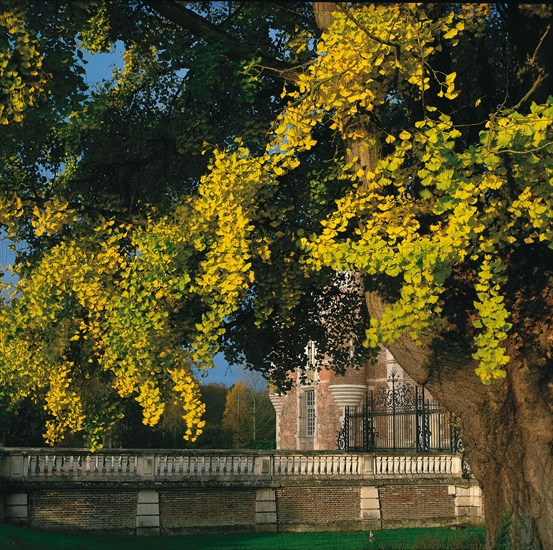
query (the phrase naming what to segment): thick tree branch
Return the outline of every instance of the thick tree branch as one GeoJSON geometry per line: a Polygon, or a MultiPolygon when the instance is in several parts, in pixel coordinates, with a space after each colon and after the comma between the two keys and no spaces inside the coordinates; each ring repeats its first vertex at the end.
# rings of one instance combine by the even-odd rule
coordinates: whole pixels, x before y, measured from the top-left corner
{"type": "Polygon", "coordinates": [[[266,75],[295,84],[297,77],[297,68],[284,61],[278,60],[242,43],[231,36],[218,26],[214,24],[187,8],[184,3],[177,0],[142,0],[145,4],[170,21],[209,42],[216,42],[225,48],[227,57],[235,61],[242,61],[251,59],[255,57],[261,59],[259,69],[266,75]]]}

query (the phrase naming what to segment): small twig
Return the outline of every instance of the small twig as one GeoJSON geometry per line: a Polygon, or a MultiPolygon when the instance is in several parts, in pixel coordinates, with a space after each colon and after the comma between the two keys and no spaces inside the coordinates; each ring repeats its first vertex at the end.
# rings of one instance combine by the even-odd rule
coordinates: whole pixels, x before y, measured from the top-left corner
{"type": "Polygon", "coordinates": [[[551,26],[549,25],[548,25],[539,42],[530,60],[530,65],[533,65],[536,61],[536,59],[538,52],[543,44],[544,41],[546,37],[550,30],[551,26]]]}
{"type": "MultiPolygon", "coordinates": [[[[526,102],[541,84],[546,77],[547,76],[543,68],[538,66],[537,68],[538,72],[538,76],[530,89],[523,97],[513,108],[513,110],[517,110],[522,104],[526,102]]],[[[530,66],[534,66],[536,62],[537,55],[546,37],[550,30],[550,25],[548,25],[545,31],[541,37],[532,56],[527,63],[530,66]]]]}
{"type": "Polygon", "coordinates": [[[526,154],[526,153],[539,151],[549,146],[553,145],[553,142],[549,142],[539,147],[534,148],[525,150],[518,150],[502,149],[495,152],[499,153],[503,153],[520,154],[526,154]]]}

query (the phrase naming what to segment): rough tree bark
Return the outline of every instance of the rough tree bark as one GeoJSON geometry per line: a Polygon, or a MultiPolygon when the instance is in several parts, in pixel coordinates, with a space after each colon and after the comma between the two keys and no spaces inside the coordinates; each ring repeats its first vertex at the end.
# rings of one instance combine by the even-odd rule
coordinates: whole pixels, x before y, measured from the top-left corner
{"type": "MultiPolygon", "coordinates": [[[[553,548],[553,253],[547,249],[527,252],[526,256],[519,258],[511,274],[508,300],[513,314],[513,327],[507,350],[512,361],[506,366],[507,378],[485,387],[474,372],[476,365],[471,357],[470,341],[467,337],[468,321],[436,336],[425,344],[420,344],[405,336],[389,347],[399,364],[417,383],[424,384],[437,400],[460,418],[467,457],[474,476],[480,484],[484,498],[488,548],[494,548],[498,534],[508,516],[510,523],[511,548],[522,550],[544,550],[553,548]]],[[[374,170],[379,154],[377,141],[369,126],[358,120],[357,124],[364,128],[364,139],[345,143],[351,161],[356,159],[357,168],[374,170]]],[[[387,305],[386,293],[373,288],[365,291],[365,300],[370,316],[379,319],[387,305]]],[[[337,4],[313,2],[316,22],[322,30],[332,22],[330,14],[337,4]]],[[[465,312],[470,300],[455,288],[446,307],[465,312]]],[[[458,282],[463,286],[462,272],[458,282]]]]}
{"type": "MultiPolygon", "coordinates": [[[[419,383],[424,384],[441,403],[461,419],[463,437],[469,464],[483,491],[487,532],[487,548],[493,548],[505,514],[509,516],[512,549],[553,549],[553,460],[551,448],[553,440],[553,383],[551,358],[553,334],[552,312],[553,308],[553,277],[549,273],[547,286],[541,291],[523,297],[520,313],[530,304],[540,305],[546,313],[531,310],[514,330],[508,349],[512,360],[507,366],[507,379],[488,386],[482,385],[474,372],[474,364],[470,357],[469,347],[462,335],[455,333],[437,336],[427,346],[417,345],[406,336],[389,348],[401,367],[419,383]]],[[[365,297],[370,316],[380,317],[387,302],[378,291],[368,291],[365,297]]]]}

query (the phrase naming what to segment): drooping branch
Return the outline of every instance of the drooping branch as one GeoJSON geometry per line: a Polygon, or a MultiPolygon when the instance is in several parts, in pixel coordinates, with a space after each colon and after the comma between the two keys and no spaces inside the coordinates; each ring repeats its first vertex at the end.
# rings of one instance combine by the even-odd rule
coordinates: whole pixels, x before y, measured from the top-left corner
{"type": "Polygon", "coordinates": [[[237,40],[228,34],[225,30],[202,17],[186,7],[185,3],[178,0],[142,0],[145,4],[168,20],[211,43],[217,43],[224,47],[228,58],[235,61],[242,61],[260,57],[260,63],[258,67],[265,75],[291,83],[295,83],[297,79],[297,72],[296,67],[284,61],[276,59],[256,49],[237,40]]]}
{"type": "Polygon", "coordinates": [[[363,32],[372,40],[376,42],[384,45],[388,45],[396,49],[396,51],[399,51],[399,45],[395,43],[390,41],[384,40],[378,37],[373,33],[355,17],[352,14],[350,10],[341,3],[337,3],[336,5],[343,14],[351,21],[363,32]]]}

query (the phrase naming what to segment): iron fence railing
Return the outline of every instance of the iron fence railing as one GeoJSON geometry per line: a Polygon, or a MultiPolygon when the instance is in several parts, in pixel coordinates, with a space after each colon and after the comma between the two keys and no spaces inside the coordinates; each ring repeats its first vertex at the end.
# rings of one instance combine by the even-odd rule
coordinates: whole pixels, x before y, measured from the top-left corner
{"type": "Polygon", "coordinates": [[[338,435],[338,449],[349,451],[368,451],[401,452],[406,451],[429,452],[446,452],[455,453],[464,451],[458,424],[454,416],[432,399],[428,398],[424,387],[401,383],[393,373],[386,387],[367,393],[364,406],[360,408],[354,407],[346,407],[343,426],[338,435]]]}

